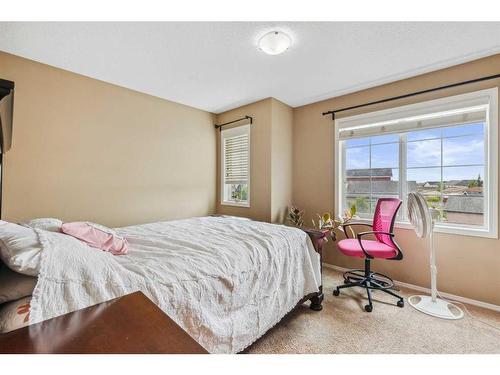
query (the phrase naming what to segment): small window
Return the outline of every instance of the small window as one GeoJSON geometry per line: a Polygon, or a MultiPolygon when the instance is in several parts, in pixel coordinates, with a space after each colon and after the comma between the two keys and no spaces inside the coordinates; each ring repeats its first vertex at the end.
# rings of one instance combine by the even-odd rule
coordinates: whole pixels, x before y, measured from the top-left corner
{"type": "Polygon", "coordinates": [[[250,126],[247,125],[221,131],[222,179],[221,194],[222,204],[229,205],[248,207],[250,206],[250,126]]]}
{"type": "Polygon", "coordinates": [[[398,197],[403,200],[402,210],[398,213],[397,224],[405,228],[409,225],[406,210],[406,200],[409,192],[418,191],[425,197],[429,206],[436,208],[440,213],[435,230],[442,232],[490,237],[497,238],[497,109],[497,89],[487,90],[341,119],[336,121],[338,160],[336,178],[338,190],[338,213],[351,206],[356,205],[358,216],[371,221],[378,197],[398,197]]]}

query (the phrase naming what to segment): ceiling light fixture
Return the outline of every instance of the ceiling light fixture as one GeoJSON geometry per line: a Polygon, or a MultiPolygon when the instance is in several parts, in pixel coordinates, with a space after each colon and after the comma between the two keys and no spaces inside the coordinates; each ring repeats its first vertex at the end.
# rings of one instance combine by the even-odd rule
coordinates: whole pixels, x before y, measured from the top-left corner
{"type": "Polygon", "coordinates": [[[273,31],[268,33],[261,37],[258,43],[259,48],[266,53],[272,55],[277,55],[282,53],[288,49],[291,44],[291,40],[290,36],[283,32],[277,31],[273,31]]]}

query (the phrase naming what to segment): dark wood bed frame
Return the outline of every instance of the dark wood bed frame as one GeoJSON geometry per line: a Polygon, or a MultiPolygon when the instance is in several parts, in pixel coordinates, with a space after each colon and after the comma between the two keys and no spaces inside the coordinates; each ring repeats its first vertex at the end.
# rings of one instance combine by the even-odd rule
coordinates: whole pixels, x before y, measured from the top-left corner
{"type": "MultiPolygon", "coordinates": [[[[309,236],[311,240],[316,251],[320,256],[320,266],[321,278],[322,276],[322,258],[323,246],[327,239],[328,231],[326,230],[318,230],[314,229],[302,228],[309,236]]],[[[324,298],[322,282],[319,287],[319,291],[305,296],[299,301],[297,305],[300,305],[309,300],[311,301],[310,308],[315,311],[321,311],[323,307],[322,308],[322,303],[324,298]]]]}

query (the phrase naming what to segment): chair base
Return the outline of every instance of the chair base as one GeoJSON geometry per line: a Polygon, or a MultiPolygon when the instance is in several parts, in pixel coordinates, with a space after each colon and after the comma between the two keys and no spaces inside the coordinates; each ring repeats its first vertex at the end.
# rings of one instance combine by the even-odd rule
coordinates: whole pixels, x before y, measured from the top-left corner
{"type": "Polygon", "coordinates": [[[344,278],[344,285],[337,286],[332,295],[338,296],[340,293],[340,289],[355,287],[360,287],[366,289],[368,300],[368,304],[364,306],[365,311],[370,312],[373,310],[373,306],[371,294],[371,290],[379,290],[398,298],[397,305],[399,307],[404,307],[404,299],[393,291],[391,290],[394,286],[393,280],[388,276],[375,272],[371,272],[370,267],[370,259],[365,259],[365,269],[363,270],[358,269],[345,272],[343,276],[344,278]]]}

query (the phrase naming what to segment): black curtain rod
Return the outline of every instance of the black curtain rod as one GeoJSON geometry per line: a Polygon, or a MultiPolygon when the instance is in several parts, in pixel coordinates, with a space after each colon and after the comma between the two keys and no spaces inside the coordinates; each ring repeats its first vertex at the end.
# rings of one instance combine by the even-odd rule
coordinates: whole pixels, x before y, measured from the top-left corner
{"type": "Polygon", "coordinates": [[[221,124],[215,124],[215,128],[221,130],[222,127],[228,125],[244,120],[249,119],[251,124],[253,123],[253,119],[251,116],[245,115],[244,117],[228,122],[221,124]]]}
{"type": "Polygon", "coordinates": [[[500,74],[494,74],[496,75],[487,76],[479,78],[461,82],[451,84],[439,87],[433,88],[411,93],[389,98],[384,99],[367,103],[339,109],[325,112],[322,113],[323,116],[331,114],[332,116],[332,120],[335,120],[335,114],[339,112],[350,110],[372,105],[379,104],[395,100],[402,99],[422,94],[436,91],[455,87],[463,85],[470,84],[493,79],[500,78],[500,74]]]}

